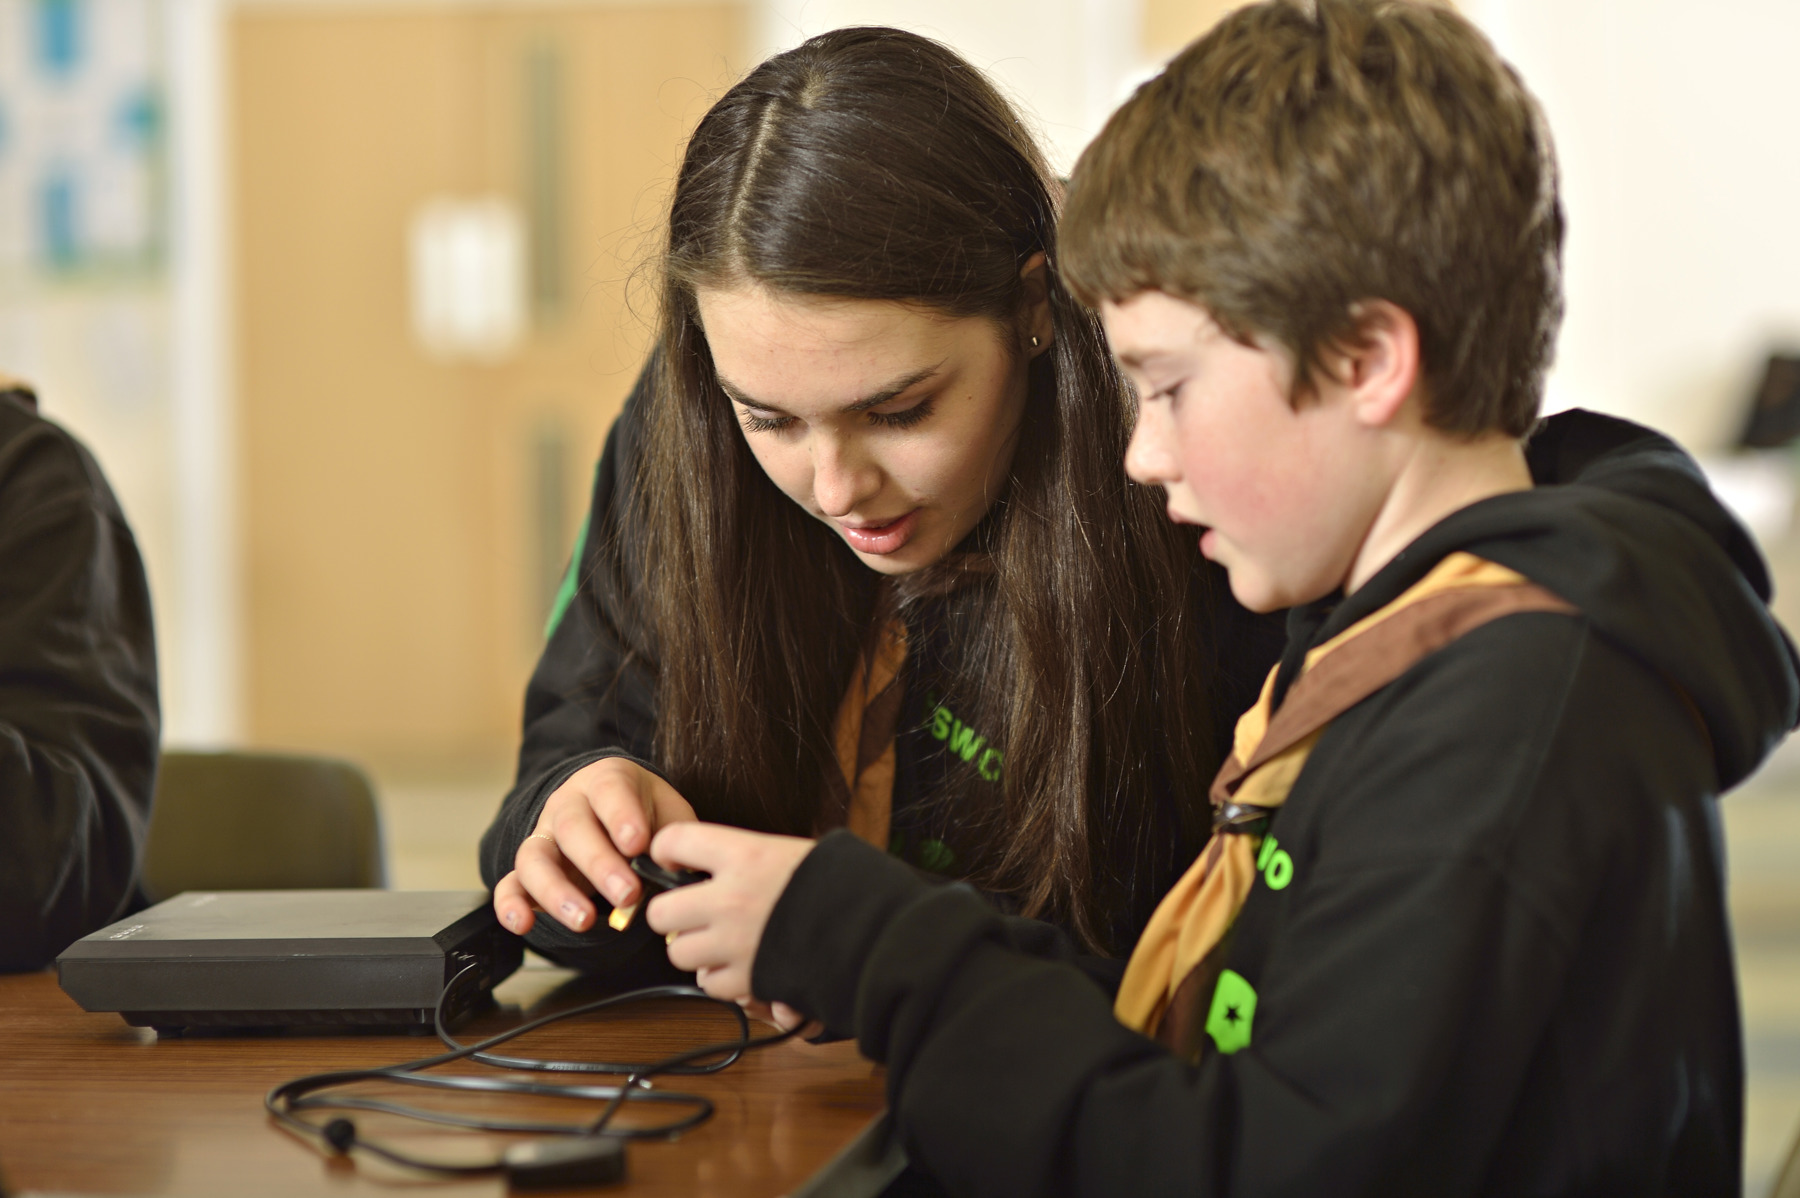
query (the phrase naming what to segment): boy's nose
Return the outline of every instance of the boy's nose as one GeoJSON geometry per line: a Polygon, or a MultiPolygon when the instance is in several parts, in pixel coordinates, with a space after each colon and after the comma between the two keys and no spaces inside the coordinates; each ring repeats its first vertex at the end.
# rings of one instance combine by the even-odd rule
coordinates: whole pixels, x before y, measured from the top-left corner
{"type": "Polygon", "coordinates": [[[1174,452],[1171,422],[1162,404],[1140,404],[1138,418],[1125,455],[1125,469],[1128,476],[1137,483],[1147,485],[1167,485],[1180,479],[1181,475],[1178,456],[1174,452]]]}

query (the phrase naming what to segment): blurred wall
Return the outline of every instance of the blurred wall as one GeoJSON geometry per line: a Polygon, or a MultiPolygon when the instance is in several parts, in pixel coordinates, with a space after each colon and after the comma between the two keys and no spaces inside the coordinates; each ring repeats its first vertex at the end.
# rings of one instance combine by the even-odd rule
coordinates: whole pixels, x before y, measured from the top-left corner
{"type": "Polygon", "coordinates": [[[1559,148],[1569,223],[1566,260],[1568,309],[1550,394],[1553,405],[1595,407],[1644,420],[1701,449],[1721,448],[1739,434],[1763,357],[1772,345],[1800,346],[1800,153],[1797,149],[1793,48],[1800,43],[1800,3],[1774,0],[1465,0],[1464,9],[1488,31],[1544,103],[1559,148]]]}
{"type": "Polygon", "coordinates": [[[759,5],[757,58],[791,47],[820,32],[848,25],[891,25],[944,40],[989,74],[1034,120],[1046,142],[1054,168],[1065,173],[1122,94],[1123,85],[1141,66],[1139,0],[767,0],[759,5]]]}
{"type": "Polygon", "coordinates": [[[582,512],[601,440],[636,374],[648,338],[647,311],[627,308],[627,278],[656,223],[680,142],[707,100],[742,65],[743,11],[730,4],[240,5],[231,18],[229,44],[244,595],[245,734],[253,743],[346,753],[402,772],[415,762],[486,764],[514,749],[521,693],[541,642],[545,613],[582,512]],[[521,343],[484,361],[439,361],[415,335],[409,317],[409,228],[427,202],[485,197],[520,216],[529,231],[529,327],[521,343]]]}
{"type": "MultiPolygon", "coordinates": [[[[157,606],[170,740],[186,743],[243,741],[393,759],[506,753],[553,574],[572,537],[593,456],[647,341],[644,313],[628,307],[626,278],[655,222],[683,135],[706,102],[758,56],[840,23],[894,22],[943,38],[992,72],[1036,118],[1064,169],[1126,91],[1229,6],[1214,0],[741,0],[78,0],[52,6],[0,0],[0,288],[0,366],[40,382],[46,408],[94,445],[141,537],[157,606]],[[53,7],[146,52],[158,120],[140,124],[156,166],[159,255],[123,269],[66,269],[14,236],[23,183],[6,184],[38,134],[64,128],[15,95],[32,70],[33,14],[53,7]],[[500,197],[532,221],[554,212],[559,300],[534,299],[525,340],[495,363],[437,361],[409,327],[406,242],[413,217],[431,197],[500,197]],[[555,204],[543,207],[531,144],[555,141],[555,204]],[[555,131],[529,115],[548,64],[555,131]]],[[[1800,176],[1784,48],[1800,40],[1800,7],[1787,0],[1463,0],[1544,101],[1559,143],[1569,216],[1568,313],[1550,399],[1636,415],[1705,450],[1730,441],[1766,349],[1800,342],[1800,244],[1790,215],[1800,176]]]]}
{"type": "Polygon", "coordinates": [[[1238,6],[1231,0],[1144,0],[1140,40],[1146,57],[1157,63],[1164,61],[1208,29],[1226,12],[1238,6]]]}
{"type": "Polygon", "coordinates": [[[1046,143],[1054,168],[1065,173],[1132,87],[1233,6],[1228,0],[766,0],[757,5],[757,59],[787,48],[815,34],[843,26],[873,24],[897,26],[943,40],[991,75],[1034,121],[1046,143]]]}

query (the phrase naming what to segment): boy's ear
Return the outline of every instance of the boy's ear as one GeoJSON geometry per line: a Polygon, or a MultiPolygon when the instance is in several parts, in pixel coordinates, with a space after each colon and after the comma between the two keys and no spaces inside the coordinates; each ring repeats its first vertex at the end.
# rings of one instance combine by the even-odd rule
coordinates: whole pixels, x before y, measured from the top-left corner
{"type": "Polygon", "coordinates": [[[1051,311],[1049,288],[1049,270],[1046,253],[1039,251],[1026,260],[1020,270],[1023,306],[1020,333],[1024,352],[1028,358],[1034,358],[1050,348],[1054,337],[1054,324],[1051,311]]]}
{"type": "Polygon", "coordinates": [[[1365,300],[1355,304],[1351,312],[1358,325],[1354,340],[1339,349],[1335,373],[1350,395],[1358,421],[1369,427],[1385,427],[1391,423],[1423,381],[1417,323],[1407,310],[1387,300],[1365,300]]]}

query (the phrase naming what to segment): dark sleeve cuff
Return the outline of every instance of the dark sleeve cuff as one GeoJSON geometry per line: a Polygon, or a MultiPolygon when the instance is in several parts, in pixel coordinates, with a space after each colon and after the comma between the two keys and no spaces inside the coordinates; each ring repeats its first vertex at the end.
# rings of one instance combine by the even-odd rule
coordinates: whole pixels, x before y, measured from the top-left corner
{"type": "Polygon", "coordinates": [[[753,964],[752,989],[761,1000],[784,1003],[824,1023],[828,1037],[854,1035],[858,985],[869,955],[896,913],[926,892],[939,888],[921,878],[912,868],[841,829],[825,836],[801,863],[772,911],[753,964]]]}
{"type": "MultiPolygon", "coordinates": [[[[667,780],[654,765],[618,748],[605,748],[566,758],[514,792],[507,800],[501,815],[483,837],[480,856],[484,881],[490,889],[510,870],[520,845],[536,826],[547,799],[575,773],[598,760],[623,758],[667,780]]],[[[535,950],[560,965],[591,971],[643,973],[636,965],[626,970],[626,962],[645,956],[644,947],[654,939],[641,918],[623,933],[613,931],[604,918],[598,919],[594,928],[583,934],[571,931],[547,915],[539,919],[524,940],[535,950]]],[[[674,980],[672,976],[655,978],[659,982],[674,980]]]]}
{"type": "Polygon", "coordinates": [[[543,772],[534,780],[521,784],[505,799],[499,816],[483,836],[480,848],[480,862],[484,882],[490,889],[511,869],[519,847],[535,828],[547,799],[576,772],[598,761],[613,758],[623,758],[667,781],[666,775],[654,765],[620,748],[608,747],[566,758],[543,772]]]}

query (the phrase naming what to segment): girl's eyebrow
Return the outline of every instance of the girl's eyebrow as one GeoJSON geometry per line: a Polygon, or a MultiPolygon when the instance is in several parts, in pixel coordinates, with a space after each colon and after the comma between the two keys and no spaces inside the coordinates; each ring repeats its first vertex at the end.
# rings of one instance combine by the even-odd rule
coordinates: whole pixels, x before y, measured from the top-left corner
{"type": "MultiPolygon", "coordinates": [[[[943,367],[944,361],[895,379],[874,393],[850,403],[841,410],[845,413],[859,413],[893,400],[911,388],[934,377],[943,367]]],[[[752,398],[723,376],[717,375],[721,387],[731,399],[747,407],[781,416],[792,415],[776,405],[752,398]]]]}

